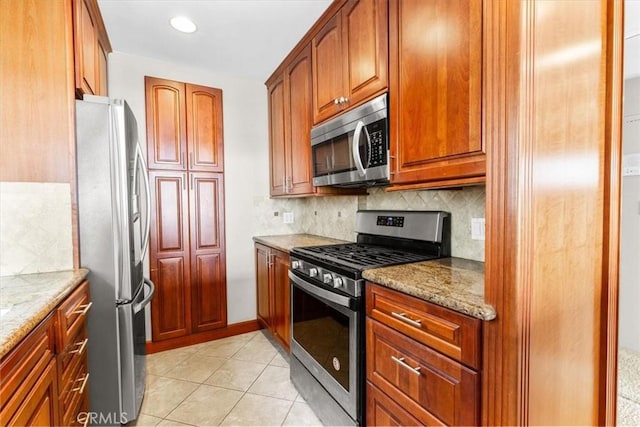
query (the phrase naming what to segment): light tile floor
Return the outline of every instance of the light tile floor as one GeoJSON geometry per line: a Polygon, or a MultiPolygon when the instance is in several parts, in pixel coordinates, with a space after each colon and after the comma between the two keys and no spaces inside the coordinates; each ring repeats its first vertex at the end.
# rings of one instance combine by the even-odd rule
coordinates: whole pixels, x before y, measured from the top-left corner
{"type": "Polygon", "coordinates": [[[139,419],[130,426],[210,426],[225,425],[260,426],[322,426],[322,424],[299,394],[289,379],[289,368],[288,355],[268,338],[261,330],[249,333],[150,355],[147,359],[147,387],[139,419]]]}

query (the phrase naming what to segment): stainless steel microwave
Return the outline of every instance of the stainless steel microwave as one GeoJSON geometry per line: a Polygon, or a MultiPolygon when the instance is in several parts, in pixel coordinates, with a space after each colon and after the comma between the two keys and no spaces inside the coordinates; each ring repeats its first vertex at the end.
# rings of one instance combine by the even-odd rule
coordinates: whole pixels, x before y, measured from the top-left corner
{"type": "Polygon", "coordinates": [[[389,183],[389,151],[387,93],[376,98],[362,105],[316,127],[311,130],[312,159],[313,163],[313,186],[346,186],[351,187],[381,185],[389,183]]]}

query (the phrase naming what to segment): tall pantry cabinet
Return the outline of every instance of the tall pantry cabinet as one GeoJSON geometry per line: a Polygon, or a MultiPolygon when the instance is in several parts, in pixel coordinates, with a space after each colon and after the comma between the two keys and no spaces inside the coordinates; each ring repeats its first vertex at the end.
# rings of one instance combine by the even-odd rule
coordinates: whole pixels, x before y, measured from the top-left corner
{"type": "Polygon", "coordinates": [[[149,77],[145,77],[147,141],[152,211],[150,241],[151,278],[156,285],[157,293],[151,306],[152,324],[152,337],[154,342],[174,339],[176,347],[189,342],[183,340],[194,334],[227,327],[226,290],[223,157],[222,112],[222,93],[220,89],[149,77]]]}

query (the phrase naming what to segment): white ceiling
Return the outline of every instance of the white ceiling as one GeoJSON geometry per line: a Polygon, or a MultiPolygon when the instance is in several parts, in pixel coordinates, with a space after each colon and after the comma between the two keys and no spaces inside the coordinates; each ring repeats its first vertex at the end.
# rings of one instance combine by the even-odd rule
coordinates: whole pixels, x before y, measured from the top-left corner
{"type": "Polygon", "coordinates": [[[99,0],[98,4],[114,51],[182,63],[264,82],[329,5],[332,0],[108,0],[99,0]],[[170,26],[169,20],[176,15],[188,16],[197,26],[197,32],[190,34],[179,33],[170,26]]]}
{"type": "MultiPolygon", "coordinates": [[[[219,72],[265,81],[283,59],[330,4],[332,0],[98,0],[99,5],[112,46],[114,51],[161,59],[171,62],[185,63],[219,72]],[[198,30],[192,34],[183,34],[170,27],[169,19],[178,15],[188,16],[197,24],[198,30]]],[[[626,0],[625,21],[625,78],[640,76],[640,0],[626,0]]]]}

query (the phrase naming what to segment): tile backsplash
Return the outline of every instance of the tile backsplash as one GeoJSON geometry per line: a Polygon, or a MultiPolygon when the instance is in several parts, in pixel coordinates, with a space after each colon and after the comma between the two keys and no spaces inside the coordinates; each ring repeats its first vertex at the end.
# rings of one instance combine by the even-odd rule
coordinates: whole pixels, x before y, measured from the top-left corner
{"type": "Polygon", "coordinates": [[[452,255],[456,257],[484,261],[484,241],[471,239],[471,218],[485,218],[485,186],[473,186],[455,190],[431,190],[387,192],[381,188],[368,189],[369,196],[348,196],[293,199],[281,199],[255,198],[254,203],[254,210],[256,217],[257,235],[300,233],[307,233],[351,241],[355,241],[355,214],[358,209],[411,210],[442,210],[452,213],[452,255]],[[282,218],[283,212],[294,212],[294,224],[284,224],[282,218]]]}
{"type": "Polygon", "coordinates": [[[73,259],[70,183],[63,183],[0,182],[0,276],[46,272],[73,269],[73,259]]]}

